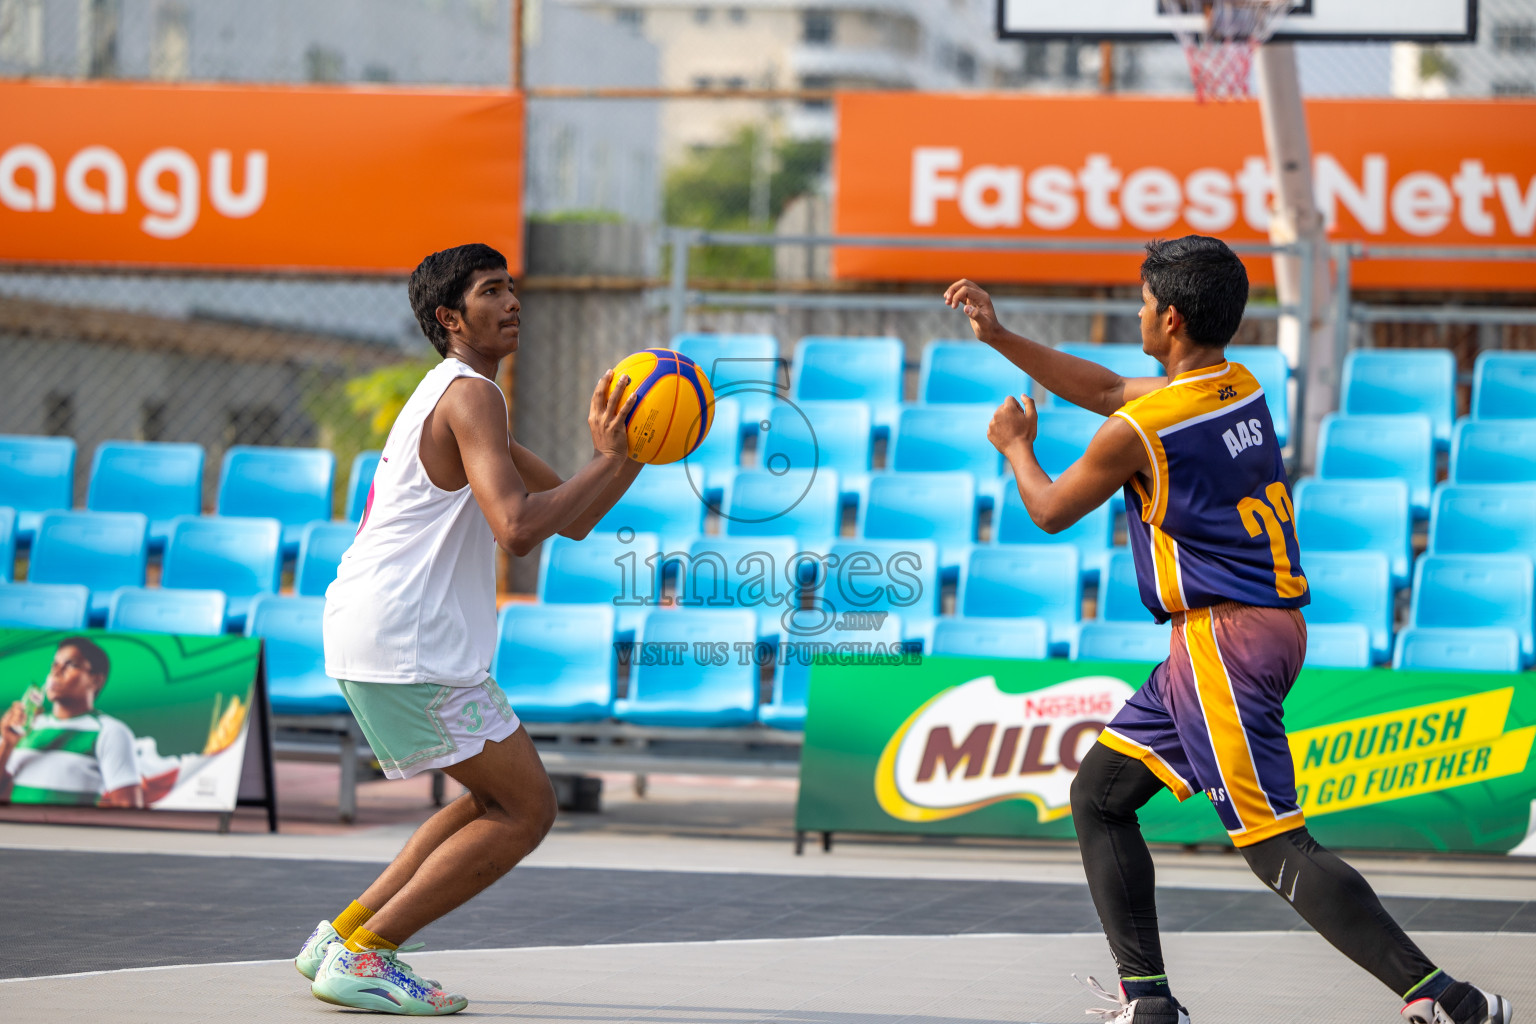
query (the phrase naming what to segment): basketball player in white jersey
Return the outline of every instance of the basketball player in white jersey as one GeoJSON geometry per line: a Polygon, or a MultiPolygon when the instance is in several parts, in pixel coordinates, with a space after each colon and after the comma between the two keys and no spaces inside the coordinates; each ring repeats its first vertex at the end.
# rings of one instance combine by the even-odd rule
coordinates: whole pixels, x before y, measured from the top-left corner
{"type": "Polygon", "coordinates": [[[620,406],[626,379],[610,395],[611,371],[596,384],[588,419],[595,453],[569,481],[510,437],[506,402],[495,380],[498,362],[518,349],[520,308],[504,256],[478,243],[434,253],[422,261],[409,280],[414,315],[444,361],[427,374],[397,418],[387,439],[359,531],[326,595],[324,643],[327,674],[337,679],[386,776],[404,779],[429,768],[441,769],[469,791],[422,824],[387,869],[333,921],[322,921],[295,959],[319,999],[353,1008],[412,1015],[437,1015],[462,1011],[468,1001],[415,974],[395,953],[410,936],[488,887],[536,847],[552,826],[557,809],[553,790],[532,743],[489,671],[496,636],[495,547],[521,556],[554,534],[582,539],[624,493],[641,467],[627,457],[626,417],[633,400],[620,406]]]}

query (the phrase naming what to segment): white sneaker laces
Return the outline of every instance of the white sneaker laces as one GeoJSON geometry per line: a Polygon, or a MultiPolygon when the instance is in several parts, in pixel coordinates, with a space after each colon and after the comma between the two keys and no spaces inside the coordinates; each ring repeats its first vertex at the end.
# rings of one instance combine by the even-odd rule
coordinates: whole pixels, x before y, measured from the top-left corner
{"type": "Polygon", "coordinates": [[[1102,1021],[1111,1022],[1121,1019],[1129,1004],[1118,994],[1111,994],[1102,987],[1092,975],[1085,981],[1073,973],[1072,977],[1093,996],[1111,1004],[1111,1007],[1093,1007],[1085,1010],[1085,1014],[1099,1017],[1102,1021]]]}

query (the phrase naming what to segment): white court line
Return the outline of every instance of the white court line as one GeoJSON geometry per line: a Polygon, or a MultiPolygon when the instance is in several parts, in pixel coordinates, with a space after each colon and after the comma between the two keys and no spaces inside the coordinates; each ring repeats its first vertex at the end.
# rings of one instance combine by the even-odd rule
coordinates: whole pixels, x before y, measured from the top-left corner
{"type": "MultiPolygon", "coordinates": [[[[767,938],[604,943],[412,951],[410,955],[413,960],[425,957],[471,954],[505,954],[581,950],[607,950],[675,947],[767,944],[793,942],[976,940],[1022,939],[1103,939],[1098,932],[1071,932],[981,933],[960,933],[929,935],[833,935],[767,938]]],[[[130,973],[143,973],[186,969],[293,964],[293,958],[176,964],[0,979],[0,984],[52,981],[130,973]]],[[[1164,935],[1219,935],[1226,937],[1249,938],[1299,934],[1293,930],[1259,930],[1261,931],[1173,932],[1164,935]]],[[[1414,935],[1444,937],[1492,937],[1500,935],[1529,936],[1536,940],[1536,933],[1420,931],[1414,935]]]]}

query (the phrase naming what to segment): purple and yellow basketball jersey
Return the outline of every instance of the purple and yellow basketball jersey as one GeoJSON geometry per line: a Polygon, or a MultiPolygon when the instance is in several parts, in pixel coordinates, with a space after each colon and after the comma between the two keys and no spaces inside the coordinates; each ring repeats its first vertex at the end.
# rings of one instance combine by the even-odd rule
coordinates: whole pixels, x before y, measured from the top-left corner
{"type": "Polygon", "coordinates": [[[1144,445],[1152,469],[1150,489],[1136,476],[1125,487],[1129,536],[1143,601],[1160,623],[1168,620],[1173,613],[1233,601],[1260,607],[1299,608],[1308,603],[1308,585],[1301,569],[1287,474],[1263,392],[1255,378],[1239,363],[1226,362],[1178,375],[1166,386],[1128,403],[1114,414],[1132,425],[1144,445]]]}

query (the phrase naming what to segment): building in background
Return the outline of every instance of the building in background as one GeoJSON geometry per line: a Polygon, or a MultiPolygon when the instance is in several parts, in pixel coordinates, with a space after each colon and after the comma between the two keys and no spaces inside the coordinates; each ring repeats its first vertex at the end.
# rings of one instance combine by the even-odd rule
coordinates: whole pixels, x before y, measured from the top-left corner
{"type": "Polygon", "coordinates": [[[1536,0],[1481,0],[1478,6],[1478,39],[1473,45],[1426,46],[1404,43],[1393,46],[1392,67],[1393,94],[1407,98],[1480,97],[1513,98],[1536,96],[1536,0]]]}
{"type": "MultiPolygon", "coordinates": [[[[996,0],[821,0],[805,4],[791,0],[568,0],[649,39],[659,48],[661,85],[674,89],[795,89],[876,88],[942,91],[991,90],[1018,86],[1021,72],[1020,47],[1016,42],[996,40],[996,0]]],[[[831,139],[836,125],[830,102],[697,101],[671,101],[662,114],[662,160],[673,164],[689,147],[718,144],[745,124],[775,123],[776,133],[793,138],[831,139]]]]}

